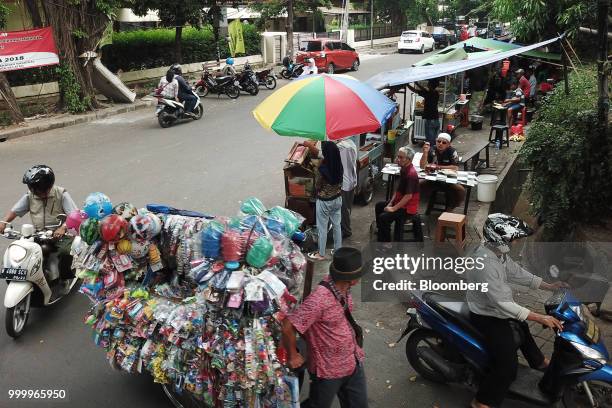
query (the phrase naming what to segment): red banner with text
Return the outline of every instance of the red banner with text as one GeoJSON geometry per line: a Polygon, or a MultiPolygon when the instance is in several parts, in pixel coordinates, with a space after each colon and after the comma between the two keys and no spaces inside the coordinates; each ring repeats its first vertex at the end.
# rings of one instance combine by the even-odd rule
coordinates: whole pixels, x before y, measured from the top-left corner
{"type": "Polygon", "coordinates": [[[59,64],[59,59],[53,36],[52,27],[45,27],[47,28],[8,32],[0,32],[0,71],[10,71],[59,64]]]}

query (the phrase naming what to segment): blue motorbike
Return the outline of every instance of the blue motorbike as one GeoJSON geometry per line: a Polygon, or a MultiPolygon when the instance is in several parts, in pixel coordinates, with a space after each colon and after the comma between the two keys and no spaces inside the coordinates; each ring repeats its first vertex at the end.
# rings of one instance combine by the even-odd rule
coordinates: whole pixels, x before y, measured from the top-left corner
{"type": "MultiPolygon", "coordinates": [[[[560,291],[554,293],[545,303],[546,313],[563,322],[564,330],[556,334],[554,348],[549,367],[544,373],[520,364],[516,379],[509,391],[508,397],[540,406],[593,407],[612,407],[612,366],[608,364],[609,356],[601,335],[587,308],[568,292],[560,291]]],[[[410,364],[423,378],[440,383],[459,383],[475,389],[483,376],[487,373],[491,350],[486,349],[482,336],[471,323],[467,303],[433,292],[412,292],[408,312],[409,320],[400,340],[407,335],[406,354],[410,364]]],[[[516,347],[521,344],[521,330],[515,330],[516,347]]]]}

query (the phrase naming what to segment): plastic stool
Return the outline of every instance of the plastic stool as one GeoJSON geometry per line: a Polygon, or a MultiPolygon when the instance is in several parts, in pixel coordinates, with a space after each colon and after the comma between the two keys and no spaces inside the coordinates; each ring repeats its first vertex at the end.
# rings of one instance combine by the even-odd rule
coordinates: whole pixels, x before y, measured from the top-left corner
{"type": "Polygon", "coordinates": [[[436,230],[435,241],[436,242],[440,243],[445,241],[447,237],[446,232],[447,228],[454,229],[454,239],[457,246],[463,248],[466,241],[466,225],[467,219],[464,214],[460,214],[445,212],[438,218],[436,230]]]}
{"type": "Polygon", "coordinates": [[[500,142],[500,148],[505,144],[509,147],[509,127],[506,125],[495,125],[490,128],[489,143],[495,144],[498,139],[500,142]],[[506,137],[504,142],[504,132],[506,137]]]}

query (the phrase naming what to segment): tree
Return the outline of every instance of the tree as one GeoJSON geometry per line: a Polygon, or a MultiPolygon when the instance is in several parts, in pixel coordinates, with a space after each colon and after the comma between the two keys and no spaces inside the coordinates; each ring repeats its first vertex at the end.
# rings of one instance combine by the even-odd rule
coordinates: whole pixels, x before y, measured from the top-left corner
{"type": "MultiPolygon", "coordinates": [[[[7,103],[13,123],[19,123],[24,121],[23,115],[17,103],[16,98],[9,83],[5,73],[0,71],[0,93],[7,103]]],[[[10,11],[8,7],[2,2],[0,2],[0,28],[3,29],[6,27],[7,18],[10,11]]]]}
{"type": "Polygon", "coordinates": [[[116,10],[124,3],[120,0],[56,0],[52,1],[41,1],[46,23],[52,27],[60,59],[60,65],[58,69],[60,89],[60,107],[65,108],[74,113],[98,107],[92,80],[92,64],[84,64],[85,60],[79,57],[86,52],[95,51],[116,10]]]}
{"type": "Polygon", "coordinates": [[[273,18],[279,17],[287,14],[287,23],[286,27],[287,35],[287,55],[291,57],[293,54],[293,17],[296,12],[299,13],[311,12],[315,20],[319,7],[331,7],[332,3],[331,0],[265,0],[251,3],[250,7],[254,10],[260,13],[260,18],[257,24],[259,27],[264,28],[267,21],[273,18]]]}
{"type": "MultiPolygon", "coordinates": [[[[395,26],[401,27],[405,27],[408,20],[407,13],[410,9],[412,12],[415,8],[419,8],[419,13],[425,9],[420,7],[419,3],[428,3],[435,4],[435,6],[437,11],[437,0],[374,0],[374,11],[379,19],[390,22],[395,26]]],[[[425,15],[419,15],[419,18],[425,15]]]]}
{"type": "Polygon", "coordinates": [[[535,41],[556,36],[558,33],[567,32],[570,37],[577,31],[579,27],[587,22],[596,21],[597,9],[597,0],[558,0],[554,1],[532,0],[490,0],[492,16],[501,21],[511,21],[511,30],[519,39],[526,42],[535,41]]]}
{"type": "Polygon", "coordinates": [[[157,10],[159,19],[162,26],[175,28],[175,59],[178,63],[182,61],[182,52],[181,47],[182,29],[187,24],[197,27],[201,26],[202,22],[208,18],[204,8],[212,5],[216,6],[217,2],[204,0],[176,0],[172,1],[160,0],[128,0],[130,7],[136,15],[145,16],[149,10],[157,10]]]}

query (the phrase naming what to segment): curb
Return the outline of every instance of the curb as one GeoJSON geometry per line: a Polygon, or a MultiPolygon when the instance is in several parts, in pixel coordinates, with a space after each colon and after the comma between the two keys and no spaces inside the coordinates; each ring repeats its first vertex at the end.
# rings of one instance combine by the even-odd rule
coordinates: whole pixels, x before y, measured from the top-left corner
{"type": "Polygon", "coordinates": [[[129,112],[141,110],[153,106],[157,101],[149,101],[141,100],[132,104],[126,105],[115,106],[84,114],[76,115],[70,115],[43,123],[37,123],[33,122],[25,127],[21,128],[12,129],[4,131],[0,131],[0,142],[8,140],[52,130],[90,122],[129,112]]]}

